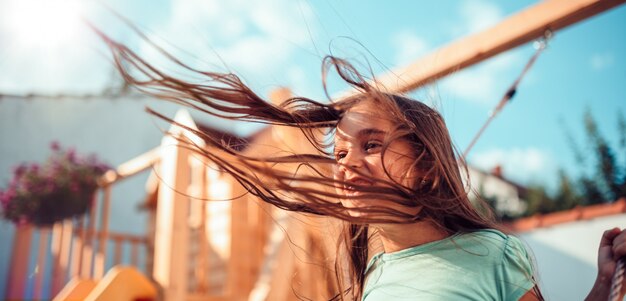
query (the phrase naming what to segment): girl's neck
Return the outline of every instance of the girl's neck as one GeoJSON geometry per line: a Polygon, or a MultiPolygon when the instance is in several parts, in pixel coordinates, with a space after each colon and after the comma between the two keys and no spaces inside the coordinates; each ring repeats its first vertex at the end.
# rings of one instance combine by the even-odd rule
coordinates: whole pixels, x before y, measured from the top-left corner
{"type": "Polygon", "coordinates": [[[431,242],[443,239],[451,235],[440,227],[436,227],[431,221],[422,221],[410,224],[386,224],[372,225],[377,228],[383,245],[384,251],[386,253],[394,252],[431,242]]]}

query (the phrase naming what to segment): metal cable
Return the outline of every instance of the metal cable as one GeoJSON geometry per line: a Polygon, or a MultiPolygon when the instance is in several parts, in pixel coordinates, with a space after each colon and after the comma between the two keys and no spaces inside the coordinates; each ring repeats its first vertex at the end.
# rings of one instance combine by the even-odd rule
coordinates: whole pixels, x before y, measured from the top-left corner
{"type": "Polygon", "coordinates": [[[535,42],[536,51],[527,63],[525,67],[515,81],[514,81],[493,111],[491,113],[489,117],[472,140],[466,149],[463,153],[462,158],[466,159],[469,152],[475,144],[485,130],[491,122],[503,108],[513,97],[516,94],[517,88],[521,80],[532,66],[538,57],[547,46],[548,41],[553,36],[552,31],[546,30],[543,37],[539,40],[535,42]]]}

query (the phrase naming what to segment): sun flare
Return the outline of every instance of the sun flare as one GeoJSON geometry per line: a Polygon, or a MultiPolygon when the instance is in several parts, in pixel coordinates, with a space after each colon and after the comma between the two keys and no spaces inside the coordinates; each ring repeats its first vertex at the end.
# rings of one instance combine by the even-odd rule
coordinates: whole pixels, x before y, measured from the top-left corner
{"type": "Polygon", "coordinates": [[[8,2],[6,14],[5,25],[14,36],[16,42],[23,46],[30,47],[44,46],[46,47],[63,45],[67,42],[77,38],[78,33],[81,26],[82,2],[77,0],[13,0],[8,2]]]}

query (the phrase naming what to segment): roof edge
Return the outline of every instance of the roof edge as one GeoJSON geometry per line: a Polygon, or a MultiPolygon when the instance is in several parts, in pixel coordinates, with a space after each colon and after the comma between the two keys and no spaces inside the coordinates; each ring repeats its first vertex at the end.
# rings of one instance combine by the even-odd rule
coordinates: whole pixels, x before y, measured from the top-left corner
{"type": "Polygon", "coordinates": [[[501,224],[504,228],[512,232],[526,232],[542,228],[546,228],[552,226],[560,224],[578,221],[590,220],[595,218],[621,214],[626,213],[626,198],[621,198],[612,203],[586,206],[578,206],[569,210],[545,214],[538,214],[528,217],[519,219],[512,222],[501,224]]]}

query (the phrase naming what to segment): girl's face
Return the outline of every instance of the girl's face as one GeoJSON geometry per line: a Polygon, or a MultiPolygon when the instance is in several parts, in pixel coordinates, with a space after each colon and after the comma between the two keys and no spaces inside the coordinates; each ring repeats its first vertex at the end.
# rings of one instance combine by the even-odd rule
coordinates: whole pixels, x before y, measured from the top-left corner
{"type": "MultiPolygon", "coordinates": [[[[415,159],[414,152],[409,143],[402,139],[387,141],[389,135],[395,129],[394,122],[372,101],[362,101],[346,112],[336,129],[334,155],[337,162],[334,174],[336,180],[347,182],[347,184],[336,186],[337,193],[347,197],[341,200],[343,206],[347,208],[366,208],[372,206],[386,207],[414,215],[419,212],[422,208],[411,208],[403,206],[389,200],[355,198],[363,193],[350,184],[361,186],[376,185],[370,179],[380,179],[386,181],[393,181],[410,188],[416,175],[409,168],[415,159]],[[384,143],[389,143],[384,155],[381,156],[384,143]],[[388,170],[389,176],[384,170],[388,170]]],[[[350,215],[363,217],[368,214],[364,211],[350,210],[350,215]]]]}

